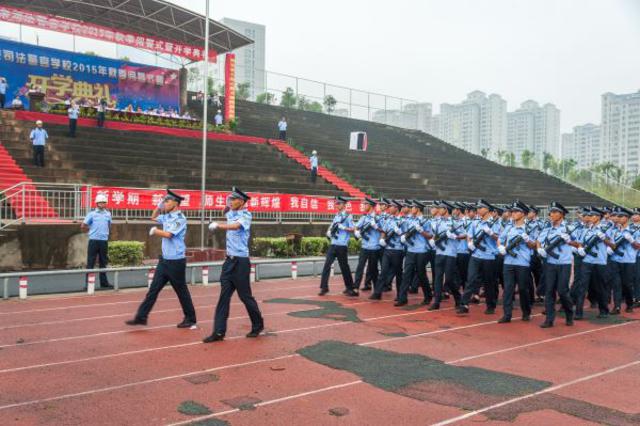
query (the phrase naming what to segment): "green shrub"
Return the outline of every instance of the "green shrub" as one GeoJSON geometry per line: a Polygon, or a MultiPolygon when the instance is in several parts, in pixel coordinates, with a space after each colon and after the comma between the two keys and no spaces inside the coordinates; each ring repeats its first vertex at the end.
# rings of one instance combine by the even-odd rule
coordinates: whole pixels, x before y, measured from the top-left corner
{"type": "Polygon", "coordinates": [[[324,237],[303,237],[301,245],[301,255],[306,256],[321,256],[325,254],[327,250],[329,245],[329,241],[324,237]]]}
{"type": "Polygon", "coordinates": [[[143,258],[144,243],[136,241],[115,241],[109,243],[108,254],[110,265],[115,267],[120,266],[136,266],[141,265],[143,258]]]}
{"type": "Polygon", "coordinates": [[[348,245],[348,254],[350,255],[354,255],[358,254],[361,248],[361,240],[357,240],[354,238],[350,238],[348,245]]]}
{"type": "MultiPolygon", "coordinates": [[[[252,240],[251,255],[259,257],[288,257],[311,256],[322,256],[326,254],[330,243],[326,237],[303,237],[299,245],[294,245],[293,240],[288,240],[283,237],[281,238],[255,238],[252,240]]],[[[358,254],[360,249],[361,243],[353,238],[350,238],[348,249],[349,254],[358,254]]]]}

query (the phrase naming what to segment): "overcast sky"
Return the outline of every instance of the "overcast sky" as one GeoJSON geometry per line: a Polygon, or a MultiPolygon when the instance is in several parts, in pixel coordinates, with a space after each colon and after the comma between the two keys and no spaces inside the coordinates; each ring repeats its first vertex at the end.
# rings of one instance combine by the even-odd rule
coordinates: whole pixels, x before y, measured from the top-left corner
{"type": "MultiPolygon", "coordinates": [[[[442,102],[457,103],[464,99],[467,93],[476,89],[501,95],[508,101],[508,111],[514,111],[526,99],[555,103],[561,110],[562,132],[568,132],[575,125],[600,122],[600,95],[605,92],[628,93],[640,90],[640,0],[396,0],[391,2],[375,0],[324,0],[320,2],[293,0],[211,0],[213,19],[228,17],[266,25],[266,69],[328,82],[432,103],[436,112],[442,102]]],[[[204,13],[204,0],[170,0],[176,4],[204,13]]],[[[76,50],[102,51],[100,42],[86,40],[76,50]]],[[[68,36],[55,34],[49,42],[68,44],[68,36]]],[[[9,24],[0,34],[14,31],[9,24]]],[[[31,29],[24,34],[24,41],[30,42],[27,32],[34,33],[31,29]]]]}

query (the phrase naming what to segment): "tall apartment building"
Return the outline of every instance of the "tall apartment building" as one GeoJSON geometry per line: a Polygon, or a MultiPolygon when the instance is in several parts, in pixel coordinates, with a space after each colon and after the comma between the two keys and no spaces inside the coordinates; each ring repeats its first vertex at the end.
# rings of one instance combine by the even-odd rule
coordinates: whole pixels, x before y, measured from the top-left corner
{"type": "MultiPolygon", "coordinates": [[[[229,18],[224,18],[220,21],[230,28],[250,38],[254,43],[236,50],[236,78],[237,84],[245,83],[249,83],[250,99],[255,99],[257,95],[265,92],[266,76],[265,69],[266,65],[265,61],[266,53],[266,28],[264,25],[237,20],[229,18]]],[[[224,76],[224,55],[220,55],[218,59],[219,65],[218,70],[222,70],[220,75],[224,76]]]]}
{"type": "Polygon", "coordinates": [[[548,103],[541,106],[535,101],[531,100],[524,101],[518,110],[507,114],[507,138],[506,149],[511,152],[515,153],[517,159],[519,160],[523,151],[528,150],[534,153],[537,158],[542,158],[544,152],[548,152],[557,158],[561,157],[560,144],[560,110],[552,104],[548,103]]]}
{"type": "Polygon", "coordinates": [[[602,95],[601,118],[601,135],[600,156],[602,162],[612,162],[622,168],[630,175],[637,175],[640,170],[640,90],[635,93],[617,95],[612,93],[606,93],[602,95]]]}

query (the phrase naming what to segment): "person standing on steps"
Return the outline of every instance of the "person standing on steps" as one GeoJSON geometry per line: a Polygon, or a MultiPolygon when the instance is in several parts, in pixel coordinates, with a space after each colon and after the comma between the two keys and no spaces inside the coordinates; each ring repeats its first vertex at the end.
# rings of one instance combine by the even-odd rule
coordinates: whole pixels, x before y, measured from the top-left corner
{"type": "Polygon", "coordinates": [[[43,122],[40,120],[36,120],[36,128],[31,131],[30,135],[30,139],[32,143],[33,153],[33,162],[35,166],[40,167],[45,167],[45,150],[46,142],[48,138],[48,133],[43,127],[43,122]]]}
{"type": "Polygon", "coordinates": [[[286,141],[287,135],[287,129],[288,125],[287,124],[286,117],[283,116],[279,122],[278,121],[279,139],[285,141],[286,141]]]}
{"type": "Polygon", "coordinates": [[[316,183],[318,168],[318,162],[317,151],[313,150],[311,155],[309,159],[310,165],[310,178],[312,183],[314,184],[316,183]]]}
{"type": "Polygon", "coordinates": [[[6,101],[6,90],[7,92],[8,85],[5,78],[4,77],[0,77],[0,109],[3,109],[5,105],[6,101]]]}
{"type": "Polygon", "coordinates": [[[230,195],[230,208],[225,214],[227,223],[212,222],[209,226],[209,230],[213,232],[218,229],[226,231],[226,258],[223,265],[220,280],[221,284],[220,297],[215,311],[214,322],[214,328],[212,334],[204,339],[203,343],[210,343],[223,340],[226,334],[231,297],[236,290],[249,315],[252,325],[251,330],[245,337],[250,338],[258,337],[264,329],[264,321],[256,301],[252,294],[250,284],[250,263],[248,246],[252,217],[251,213],[245,208],[246,202],[251,198],[240,190],[234,187],[230,195]]]}
{"type": "Polygon", "coordinates": [[[77,104],[73,101],[68,109],[69,127],[69,132],[68,136],[75,138],[76,134],[77,122],[80,110],[77,104]]]}

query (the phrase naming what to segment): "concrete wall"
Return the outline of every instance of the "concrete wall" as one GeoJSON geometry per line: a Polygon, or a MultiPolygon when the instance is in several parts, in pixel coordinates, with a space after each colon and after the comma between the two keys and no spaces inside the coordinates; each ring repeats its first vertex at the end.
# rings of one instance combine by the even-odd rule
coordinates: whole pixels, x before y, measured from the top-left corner
{"type": "MultiPolygon", "coordinates": [[[[21,225],[12,232],[7,232],[0,240],[0,271],[4,272],[28,269],[71,268],[85,266],[88,234],[81,233],[79,224],[58,225],[21,225]]],[[[158,257],[161,251],[159,238],[150,238],[147,233],[152,223],[117,223],[112,226],[111,240],[145,241],[145,257],[150,258],[158,257]]],[[[254,223],[252,227],[252,237],[280,237],[290,233],[297,233],[307,236],[323,236],[327,225],[279,225],[254,223]]],[[[188,247],[200,247],[200,224],[189,224],[186,241],[188,247]]],[[[213,235],[208,234],[208,247],[224,249],[225,245],[225,232],[217,232],[213,235]]]]}

